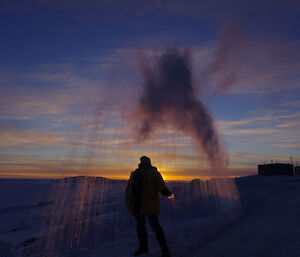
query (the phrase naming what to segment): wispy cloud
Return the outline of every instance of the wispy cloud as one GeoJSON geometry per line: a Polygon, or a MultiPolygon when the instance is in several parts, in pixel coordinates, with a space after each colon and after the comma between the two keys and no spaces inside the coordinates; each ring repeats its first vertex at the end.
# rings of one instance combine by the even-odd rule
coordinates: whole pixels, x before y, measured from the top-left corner
{"type": "Polygon", "coordinates": [[[284,92],[298,89],[299,74],[300,66],[300,56],[297,50],[300,44],[299,40],[283,39],[279,40],[274,37],[262,38],[249,34],[246,28],[233,22],[221,26],[219,38],[210,45],[208,45],[207,53],[210,54],[203,60],[195,60],[198,62],[197,67],[201,67],[199,79],[201,83],[207,84],[209,90],[216,92],[239,93],[269,93],[284,92]]]}
{"type": "Polygon", "coordinates": [[[1,147],[24,146],[28,147],[49,146],[60,146],[65,144],[65,137],[61,136],[58,132],[42,131],[23,130],[12,127],[7,126],[5,127],[0,127],[0,145],[1,147]]]}
{"type": "Polygon", "coordinates": [[[250,125],[253,126],[257,125],[266,124],[268,123],[275,127],[286,127],[282,124],[290,123],[293,124],[299,122],[298,120],[300,117],[300,112],[297,112],[291,113],[288,111],[284,111],[284,113],[280,114],[275,114],[273,109],[272,113],[268,113],[267,114],[265,110],[259,110],[251,113],[253,113],[259,115],[259,116],[230,121],[223,121],[221,120],[217,121],[217,123],[220,129],[224,129],[238,127],[250,125]],[[289,121],[292,119],[294,121],[289,121]]]}
{"type": "Polygon", "coordinates": [[[251,129],[232,129],[228,131],[225,131],[225,134],[230,135],[258,135],[269,134],[279,132],[279,130],[274,129],[258,128],[255,128],[251,129]]]}
{"type": "Polygon", "coordinates": [[[295,149],[299,148],[300,140],[299,125],[300,113],[296,109],[293,113],[288,109],[282,109],[277,112],[273,110],[262,110],[252,111],[251,113],[257,116],[238,120],[220,121],[217,122],[219,128],[222,133],[232,138],[233,142],[246,146],[253,145],[265,147],[268,146],[275,152],[274,147],[284,149],[295,149]]]}
{"type": "Polygon", "coordinates": [[[298,120],[296,121],[290,121],[283,123],[282,123],[278,125],[277,126],[277,127],[282,128],[295,127],[299,128],[300,126],[300,121],[298,120]]]}
{"type": "Polygon", "coordinates": [[[0,107],[0,117],[7,119],[31,119],[46,115],[53,115],[66,114],[73,112],[77,109],[82,110],[82,106],[94,101],[100,103],[104,95],[105,83],[99,79],[90,79],[85,77],[81,77],[75,74],[77,70],[59,70],[59,64],[57,69],[46,67],[36,67],[33,71],[25,72],[17,72],[5,70],[1,72],[0,89],[0,93],[2,97],[0,107]]]}

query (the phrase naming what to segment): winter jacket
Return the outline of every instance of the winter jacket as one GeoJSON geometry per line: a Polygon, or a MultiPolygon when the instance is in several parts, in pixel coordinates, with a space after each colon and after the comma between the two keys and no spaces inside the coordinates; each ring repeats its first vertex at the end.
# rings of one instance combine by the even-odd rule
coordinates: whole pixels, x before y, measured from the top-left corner
{"type": "Polygon", "coordinates": [[[140,164],[139,168],[132,172],[126,190],[126,200],[127,208],[131,215],[142,214],[160,214],[160,204],[159,193],[168,196],[172,195],[172,194],[165,185],[164,181],[160,173],[158,172],[156,167],[151,166],[147,168],[143,168],[140,164]]]}

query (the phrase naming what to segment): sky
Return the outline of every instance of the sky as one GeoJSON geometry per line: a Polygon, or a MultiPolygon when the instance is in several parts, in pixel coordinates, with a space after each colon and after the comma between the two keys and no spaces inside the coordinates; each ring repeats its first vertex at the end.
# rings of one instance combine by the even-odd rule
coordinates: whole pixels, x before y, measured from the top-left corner
{"type": "Polygon", "coordinates": [[[2,0],[0,4],[0,171],[0,177],[45,178],[85,175],[102,176],[110,178],[127,178],[136,167],[140,156],[147,154],[166,179],[189,179],[216,176],[243,176],[257,173],[257,164],[268,162],[290,162],[292,157],[295,165],[300,159],[300,50],[300,1],[255,1],[230,0],[226,1],[165,0],[133,1],[59,0],[30,0],[26,1],[2,0]],[[152,67],[170,49],[176,49],[181,55],[188,51],[195,98],[202,102],[211,118],[223,153],[229,161],[224,165],[212,167],[205,152],[199,148],[192,134],[167,122],[157,126],[148,139],[137,137],[136,122],[143,119],[143,114],[136,112],[145,91],[145,82],[143,71],[145,64],[152,67]]]}

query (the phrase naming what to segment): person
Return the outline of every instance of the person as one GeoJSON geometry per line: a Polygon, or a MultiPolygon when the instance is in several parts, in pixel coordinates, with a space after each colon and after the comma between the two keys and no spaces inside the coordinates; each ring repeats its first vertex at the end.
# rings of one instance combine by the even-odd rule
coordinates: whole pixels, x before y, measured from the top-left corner
{"type": "Polygon", "coordinates": [[[126,198],[127,208],[131,215],[135,216],[137,224],[137,233],[139,242],[139,246],[137,250],[134,254],[134,256],[138,256],[144,253],[149,253],[147,234],[145,223],[146,215],[151,227],[155,234],[161,249],[162,257],[171,257],[163,229],[158,220],[158,215],[160,212],[160,206],[159,193],[174,199],[174,194],[167,188],[161,175],[157,170],[157,168],[152,166],[150,158],[143,156],[140,159],[140,163],[135,171],[132,172],[126,188],[126,198]]]}

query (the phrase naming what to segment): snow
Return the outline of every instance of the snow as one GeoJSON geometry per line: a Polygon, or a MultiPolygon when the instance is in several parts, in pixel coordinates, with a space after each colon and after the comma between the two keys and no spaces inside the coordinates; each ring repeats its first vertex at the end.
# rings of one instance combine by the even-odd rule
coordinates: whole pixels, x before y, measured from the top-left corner
{"type": "MultiPolygon", "coordinates": [[[[250,176],[233,179],[213,179],[209,181],[175,182],[168,182],[168,186],[175,195],[174,201],[161,196],[162,213],[159,218],[166,234],[167,240],[173,256],[198,256],[225,257],[230,256],[295,257],[300,256],[299,240],[300,236],[300,176],[250,176]]],[[[125,199],[124,192],[126,185],[126,181],[114,181],[84,177],[56,180],[38,180],[0,179],[0,257],[23,257],[27,256],[42,257],[56,257],[131,256],[137,247],[137,241],[134,218],[129,215],[125,207],[125,199]]],[[[148,225],[150,253],[142,255],[146,257],[160,256],[159,248],[153,233],[148,225]]]]}
{"type": "Polygon", "coordinates": [[[220,257],[234,257],[243,256],[264,257],[268,256],[273,257],[296,257],[300,256],[300,247],[299,243],[300,235],[300,178],[284,178],[278,177],[276,181],[268,181],[278,184],[273,186],[271,190],[261,195],[264,198],[258,200],[260,203],[260,207],[247,214],[246,216],[231,228],[226,230],[218,237],[207,244],[203,247],[195,250],[191,257],[201,256],[220,257]]]}

